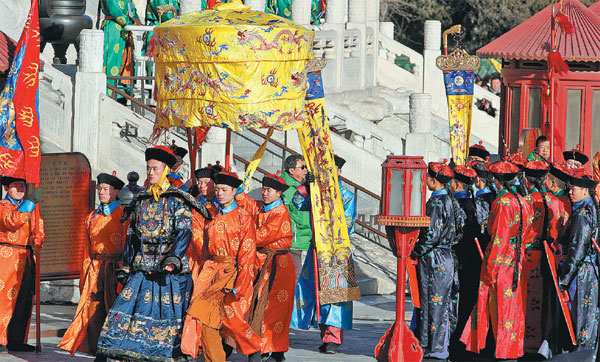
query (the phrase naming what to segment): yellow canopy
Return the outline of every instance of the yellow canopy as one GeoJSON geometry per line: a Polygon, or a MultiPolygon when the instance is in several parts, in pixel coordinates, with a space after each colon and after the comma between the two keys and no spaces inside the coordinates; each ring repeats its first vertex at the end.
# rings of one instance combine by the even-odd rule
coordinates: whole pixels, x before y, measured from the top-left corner
{"type": "Polygon", "coordinates": [[[161,128],[180,127],[215,126],[230,128],[235,131],[251,128],[271,127],[280,130],[285,130],[302,127],[305,119],[304,102],[307,89],[306,74],[306,62],[312,58],[313,32],[289,20],[271,14],[253,11],[236,0],[232,3],[220,4],[213,10],[186,14],[162,24],[154,29],[157,42],[156,54],[157,114],[156,126],[161,128]]]}

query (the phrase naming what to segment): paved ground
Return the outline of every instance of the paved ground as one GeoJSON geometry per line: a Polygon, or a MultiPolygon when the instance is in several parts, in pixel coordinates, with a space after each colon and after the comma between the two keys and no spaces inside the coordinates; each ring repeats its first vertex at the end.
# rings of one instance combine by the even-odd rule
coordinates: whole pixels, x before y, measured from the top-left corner
{"type": "MultiPolygon", "coordinates": [[[[343,344],[338,355],[328,355],[320,354],[317,349],[320,344],[319,331],[315,329],[307,331],[294,329],[290,330],[290,349],[286,355],[287,361],[291,362],[318,361],[338,361],[342,362],[367,361],[375,361],[373,357],[373,350],[379,339],[394,320],[395,310],[395,296],[364,296],[362,301],[354,303],[354,329],[346,332],[343,344]]],[[[93,362],[93,357],[80,354],[73,356],[55,347],[69,324],[75,312],[76,306],[50,305],[42,305],[41,313],[43,354],[29,353],[0,353],[0,362],[16,362],[29,361],[33,362],[78,361],[93,362]]],[[[234,353],[228,361],[235,362],[245,362],[247,358],[234,353]]],[[[32,322],[29,344],[35,344],[35,326],[32,322]]],[[[408,300],[408,309],[412,309],[408,300]]],[[[411,317],[410,313],[407,313],[407,318],[411,317]]]]}

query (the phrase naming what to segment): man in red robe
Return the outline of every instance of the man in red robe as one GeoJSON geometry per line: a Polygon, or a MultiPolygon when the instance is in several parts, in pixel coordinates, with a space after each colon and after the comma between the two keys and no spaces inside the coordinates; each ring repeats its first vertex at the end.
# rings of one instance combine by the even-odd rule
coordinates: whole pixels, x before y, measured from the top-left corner
{"type": "Polygon", "coordinates": [[[521,281],[524,305],[526,309],[525,320],[525,326],[526,330],[524,346],[525,353],[531,355],[540,354],[548,358],[551,354],[547,343],[550,339],[552,312],[556,306],[552,304],[555,294],[552,277],[546,261],[543,243],[545,241],[552,245],[563,231],[566,225],[568,215],[561,201],[551,193],[547,192],[543,185],[550,168],[545,161],[528,161],[524,166],[526,187],[530,193],[524,198],[532,210],[532,224],[528,234],[524,234],[525,250],[525,256],[521,281]]]}
{"type": "Polygon", "coordinates": [[[520,278],[523,267],[524,243],[521,236],[529,232],[530,225],[528,221],[531,216],[531,208],[513,187],[514,181],[520,171],[520,167],[508,162],[496,162],[490,166],[498,193],[496,200],[492,203],[488,224],[491,241],[486,248],[481,273],[478,301],[463,331],[461,341],[466,344],[467,350],[477,353],[484,349],[490,320],[496,341],[495,357],[499,359],[516,359],[524,354],[523,346],[525,327],[525,319],[521,293],[520,278]]]}
{"type": "MultiPolygon", "coordinates": [[[[99,336],[105,319],[117,295],[117,273],[118,263],[122,260],[123,249],[128,223],[120,223],[124,211],[117,201],[118,192],[124,187],[124,182],[112,175],[102,173],[97,176],[97,191],[100,204],[98,208],[90,213],[85,222],[89,242],[83,247],[83,263],[80,278],[80,299],[75,316],[58,347],[63,349],[73,354],[77,351],[95,355],[99,336]]],[[[96,361],[105,361],[106,357],[97,357],[96,361]]]]}
{"type": "Polygon", "coordinates": [[[294,301],[295,277],[295,270],[292,257],[289,252],[293,237],[290,216],[281,197],[283,192],[289,187],[279,175],[266,175],[262,181],[262,203],[246,198],[245,206],[255,216],[256,228],[257,261],[259,268],[257,280],[258,284],[254,284],[254,292],[248,320],[252,328],[261,335],[261,350],[264,362],[281,362],[285,360],[284,354],[289,348],[289,328],[294,301]]]}
{"type": "Polygon", "coordinates": [[[25,199],[26,188],[24,179],[2,177],[2,181],[6,194],[4,200],[0,201],[0,264],[4,267],[0,268],[0,324],[0,345],[6,346],[9,351],[15,351],[30,352],[35,351],[35,347],[26,344],[35,290],[35,262],[33,256],[34,252],[42,248],[45,235],[42,218],[34,211],[41,198],[41,189],[36,189],[25,199]]]}
{"type": "Polygon", "coordinates": [[[253,219],[249,212],[237,205],[235,198],[237,188],[242,182],[235,174],[224,171],[215,176],[215,188],[219,206],[213,220],[207,224],[205,234],[208,240],[208,260],[205,261],[201,272],[194,284],[194,294],[198,295],[192,299],[186,319],[182,341],[182,351],[196,358],[199,345],[207,362],[224,362],[226,358],[221,342],[220,330],[222,326],[233,335],[241,352],[249,357],[252,362],[261,360],[260,351],[261,339],[245,320],[252,297],[252,285],[256,272],[256,233],[253,219]],[[192,324],[196,328],[187,328],[192,324]]]}

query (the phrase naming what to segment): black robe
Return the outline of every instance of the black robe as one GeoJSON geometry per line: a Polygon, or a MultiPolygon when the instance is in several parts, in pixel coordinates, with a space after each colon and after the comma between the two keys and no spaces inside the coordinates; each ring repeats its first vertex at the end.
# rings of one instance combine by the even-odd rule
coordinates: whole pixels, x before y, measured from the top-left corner
{"type": "MultiPolygon", "coordinates": [[[[462,237],[454,247],[458,262],[459,293],[457,326],[451,339],[451,349],[453,353],[462,353],[465,349],[465,345],[459,341],[463,329],[476,302],[478,297],[479,279],[482,261],[474,240],[476,238],[481,239],[481,227],[477,219],[478,216],[475,201],[467,190],[454,193],[455,197],[466,216],[466,220],[462,237]]],[[[489,208],[487,212],[489,215],[489,208]]]]}
{"type": "Polygon", "coordinates": [[[574,204],[564,242],[567,247],[567,255],[559,274],[559,284],[561,289],[569,291],[570,301],[570,310],[578,349],[590,349],[596,346],[598,323],[598,295],[599,271],[597,263],[598,254],[593,245],[592,238],[598,237],[597,211],[591,197],[574,204]]]}
{"type": "Polygon", "coordinates": [[[418,261],[417,270],[421,308],[416,310],[416,323],[415,334],[426,356],[433,353],[447,353],[450,337],[456,325],[457,317],[458,285],[458,277],[454,252],[452,248],[459,240],[466,217],[459,205],[443,189],[433,193],[426,205],[426,215],[431,218],[429,228],[422,231],[412,253],[412,257],[416,257],[418,261]]]}

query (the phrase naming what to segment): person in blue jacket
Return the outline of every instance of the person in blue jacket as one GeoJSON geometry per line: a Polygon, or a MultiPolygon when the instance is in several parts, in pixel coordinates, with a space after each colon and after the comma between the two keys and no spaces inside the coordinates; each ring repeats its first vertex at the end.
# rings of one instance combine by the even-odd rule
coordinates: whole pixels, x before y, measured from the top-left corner
{"type": "MultiPolygon", "coordinates": [[[[339,347],[343,341],[343,330],[352,329],[352,320],[353,306],[352,301],[325,305],[320,305],[320,320],[316,320],[316,301],[314,279],[314,262],[313,255],[314,246],[310,245],[296,288],[294,308],[291,326],[302,329],[309,329],[312,322],[315,328],[318,324],[321,331],[321,338],[323,343],[319,348],[320,353],[333,354],[338,352],[339,347]]],[[[354,226],[357,214],[356,200],[354,194],[343,187],[342,182],[339,180],[340,191],[342,198],[349,236],[354,233],[354,226]]],[[[300,210],[310,210],[310,199],[308,190],[301,188],[294,194],[293,205],[300,210]]],[[[339,176],[346,161],[338,156],[334,157],[339,176]]],[[[315,180],[311,174],[306,178],[315,180]]]]}

